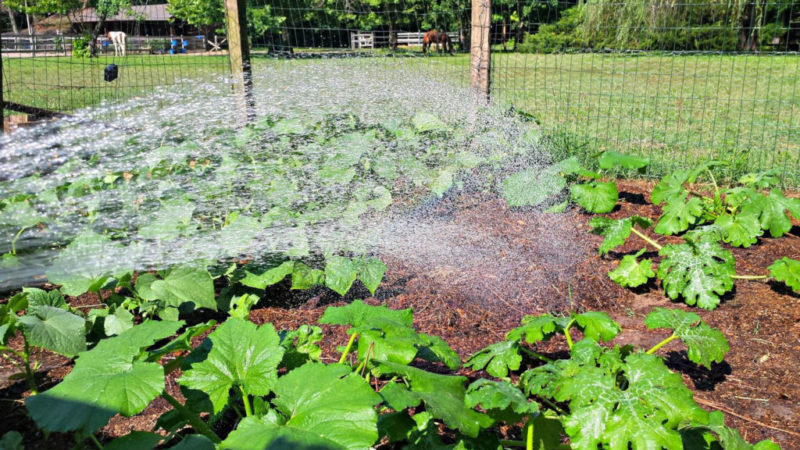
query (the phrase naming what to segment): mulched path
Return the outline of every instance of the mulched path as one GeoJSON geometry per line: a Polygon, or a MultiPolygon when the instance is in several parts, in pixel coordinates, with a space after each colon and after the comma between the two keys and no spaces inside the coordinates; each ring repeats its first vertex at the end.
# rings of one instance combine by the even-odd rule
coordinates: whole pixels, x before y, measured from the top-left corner
{"type": "MultiPolygon", "coordinates": [[[[596,250],[602,238],[589,233],[589,216],[574,210],[559,216],[521,209],[511,210],[498,198],[467,196],[444,199],[414,219],[420,225],[390,245],[381,257],[388,265],[386,280],[368,303],[385,303],[391,308],[414,308],[417,329],[443,337],[463,357],[499,339],[526,314],[563,313],[572,310],[604,310],[623,325],[623,332],[616,342],[650,347],[667,336],[665,332],[648,330],[643,324],[646,314],[656,306],[689,309],[726,334],[731,349],[724,362],[708,370],[689,362],[680,343],[674,342],[660,350],[673,370],[679,371],[703,408],[726,412],[726,421],[751,442],[771,438],[786,450],[800,447],[800,297],[779,284],[737,280],[734,293],[726,296],[722,305],[714,311],[705,311],[668,301],[657,282],[634,291],[621,288],[609,280],[606,273],[616,267],[622,254],[644,247],[634,239],[607,257],[599,257],[596,250]]],[[[369,298],[367,290],[355,288],[345,299],[322,289],[297,293],[288,291],[288,286],[280,285],[268,289],[265,305],[251,312],[251,319],[258,323],[272,322],[280,330],[315,322],[327,306],[344,304],[354,298],[369,298]]],[[[20,400],[29,395],[23,381],[7,379],[13,371],[4,361],[0,365],[0,434],[12,429],[24,431],[27,448],[58,448],[73,444],[67,436],[53,435],[46,441],[26,417],[20,400]]],[[[749,249],[734,249],[738,274],[765,274],[770,263],[783,256],[800,258],[800,228],[794,227],[791,235],[780,239],[764,238],[749,249]]],[[[635,214],[656,219],[661,209],[647,203],[652,185],[644,182],[621,181],[622,202],[610,217],[625,217],[635,214]]],[[[101,432],[105,441],[133,430],[151,430],[157,417],[170,407],[160,398],[134,418],[115,417],[101,432]]],[[[40,373],[43,386],[52,386],[70,370],[68,359],[46,354],[40,373]]],[[[330,362],[338,358],[337,346],[345,345],[347,338],[342,327],[324,326],[323,359],[330,362]]],[[[85,305],[97,303],[97,297],[85,296],[71,301],[85,305]]],[[[565,348],[555,341],[542,351],[555,353],[565,348]]],[[[179,396],[173,373],[168,382],[169,392],[179,396]]],[[[677,242],[681,239],[658,237],[660,243],[677,242]]],[[[463,375],[479,376],[467,369],[460,370],[463,375]]],[[[657,252],[646,255],[657,259],[657,252]]]]}

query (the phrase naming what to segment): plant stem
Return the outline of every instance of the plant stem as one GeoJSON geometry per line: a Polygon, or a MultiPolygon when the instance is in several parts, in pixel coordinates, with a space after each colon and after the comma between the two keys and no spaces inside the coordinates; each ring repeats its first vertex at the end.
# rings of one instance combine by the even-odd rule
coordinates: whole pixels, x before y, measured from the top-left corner
{"type": "Polygon", "coordinates": [[[533,357],[549,363],[549,362],[553,362],[553,360],[547,357],[537,353],[524,347],[520,347],[523,352],[533,357]]]}
{"type": "Polygon", "coordinates": [[[241,385],[239,385],[239,387],[244,405],[245,409],[245,416],[248,417],[252,415],[252,409],[250,405],[249,397],[248,395],[241,385]]]}
{"type": "Polygon", "coordinates": [[[663,247],[663,246],[659,244],[639,231],[632,227],[631,231],[643,240],[655,248],[660,251],[663,247]]]}
{"type": "Polygon", "coordinates": [[[104,449],[104,447],[94,435],[95,434],[89,434],[90,441],[91,439],[99,449],[102,450],[104,449]]]}
{"type": "Polygon", "coordinates": [[[571,336],[569,332],[569,329],[575,321],[575,319],[571,319],[564,328],[564,334],[570,351],[573,346],[573,342],[571,336]]]}
{"type": "Polygon", "coordinates": [[[540,400],[548,406],[559,414],[565,416],[569,415],[568,413],[561,408],[556,405],[556,404],[545,398],[541,397],[540,400]]]}
{"type": "Polygon", "coordinates": [[[519,440],[500,440],[499,442],[501,446],[506,447],[525,447],[526,445],[527,444],[523,441],[519,440]]]}
{"type": "Polygon", "coordinates": [[[24,351],[22,355],[21,355],[24,363],[25,369],[25,376],[27,380],[32,393],[34,395],[38,394],[38,388],[35,379],[35,375],[30,365],[30,348],[29,344],[23,333],[24,351]]]}
{"type": "Polygon", "coordinates": [[[533,450],[533,425],[534,424],[530,423],[527,426],[527,433],[526,450],[533,450]]]}
{"type": "Polygon", "coordinates": [[[715,190],[715,196],[719,197],[719,189],[717,183],[713,174],[711,170],[710,169],[706,169],[706,170],[709,175],[715,190]]]}
{"type": "Polygon", "coordinates": [[[770,277],[766,275],[765,275],[734,275],[730,278],[736,279],[747,280],[751,280],[766,279],[770,277]]]}
{"type": "Polygon", "coordinates": [[[339,364],[343,364],[346,360],[347,355],[348,355],[353,344],[358,335],[359,334],[354,332],[351,336],[346,347],[345,348],[338,362],[339,364]]]}
{"type": "Polygon", "coordinates": [[[22,227],[15,235],[13,239],[11,241],[11,253],[12,255],[16,255],[16,242],[21,235],[27,228],[28,227],[22,227]]]}
{"type": "Polygon", "coordinates": [[[165,400],[169,402],[182,417],[188,421],[195,430],[209,438],[213,442],[217,444],[221,443],[223,441],[208,427],[206,423],[201,420],[200,417],[189,410],[176,399],[170,395],[164,390],[161,395],[165,400]]]}
{"type": "Polygon", "coordinates": [[[674,334],[660,342],[646,352],[648,354],[653,354],[658,350],[673,340],[677,339],[679,337],[674,334]]]}

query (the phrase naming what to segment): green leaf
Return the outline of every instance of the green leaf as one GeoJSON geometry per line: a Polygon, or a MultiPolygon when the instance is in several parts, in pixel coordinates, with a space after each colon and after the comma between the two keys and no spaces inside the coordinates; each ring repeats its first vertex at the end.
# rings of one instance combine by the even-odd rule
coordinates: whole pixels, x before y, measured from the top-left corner
{"type": "Polygon", "coordinates": [[[321,327],[302,325],[297,330],[291,331],[283,331],[279,333],[281,338],[281,345],[285,350],[280,366],[292,370],[310,361],[319,361],[321,354],[321,350],[318,344],[322,339],[322,332],[321,327]]]}
{"type": "Polygon", "coordinates": [[[293,267],[292,276],[292,283],[291,290],[297,290],[310,289],[311,287],[322,284],[324,281],[324,272],[319,269],[314,269],[300,262],[295,262],[293,267]]]}
{"type": "Polygon", "coordinates": [[[25,315],[19,318],[25,337],[30,345],[42,348],[67,356],[73,356],[82,351],[86,350],[85,329],[85,319],[62,309],[51,306],[39,306],[30,314],[25,315]]]}
{"type": "Polygon", "coordinates": [[[600,255],[606,254],[615,248],[624,244],[629,236],[634,225],[638,225],[643,228],[649,228],[652,224],[652,220],[638,216],[632,216],[630,217],[616,220],[605,217],[594,217],[590,220],[590,224],[593,228],[592,233],[604,236],[604,240],[598,249],[600,255]]]}
{"type": "Polygon", "coordinates": [[[643,249],[633,255],[624,255],[618,267],[608,273],[610,279],[623,287],[635,287],[643,285],[647,283],[649,279],[657,275],[653,270],[653,263],[651,259],[644,259],[638,262],[638,258],[647,250],[643,249]]]}
{"type": "Polygon", "coordinates": [[[772,189],[768,195],[758,194],[750,199],[750,201],[744,204],[742,208],[742,214],[749,215],[753,215],[758,218],[762,228],[769,231],[771,236],[777,238],[782,236],[791,229],[792,224],[787,212],[797,219],[800,219],[800,199],[794,198],[786,198],[780,190],[772,189]]]}
{"type": "Polygon", "coordinates": [[[556,402],[568,402],[570,414],[563,422],[573,448],[595,448],[599,446],[617,449],[638,448],[683,448],[678,426],[692,420],[704,421],[707,415],[693,400],[692,393],[683,383],[680,375],[670,372],[659,357],[640,353],[631,354],[622,359],[618,349],[607,349],[594,344],[587,348],[582,343],[591,341],[584,340],[573,346],[571,359],[558,361],[530,370],[525,383],[532,390],[531,394],[552,395],[556,402]],[[527,380],[539,380],[531,385],[527,380]],[[613,361],[612,365],[603,361],[613,361]]]}
{"type": "Polygon", "coordinates": [[[18,201],[16,202],[8,203],[4,209],[0,213],[0,224],[4,224],[15,227],[22,228],[29,228],[34,226],[41,222],[46,221],[46,218],[37,211],[26,201],[18,201]]]}
{"type": "Polygon", "coordinates": [[[447,167],[439,173],[439,174],[429,187],[432,193],[434,193],[437,197],[441,198],[445,192],[453,186],[455,169],[451,167],[447,167]]]}
{"type": "Polygon", "coordinates": [[[708,416],[707,422],[701,423],[696,422],[691,424],[689,430],[697,432],[702,432],[713,433],[714,438],[710,436],[699,436],[705,445],[709,440],[711,444],[718,444],[705,447],[715,449],[721,448],[728,450],[780,450],[780,446],[769,440],[763,440],[754,445],[750,445],[739,433],[737,430],[729,428],[725,425],[723,412],[718,411],[712,411],[708,416]]]}
{"type": "Polygon", "coordinates": [[[188,434],[179,443],[172,447],[169,447],[169,450],[213,450],[216,448],[214,444],[210,439],[203,435],[197,434],[188,434]]]}
{"type": "Polygon", "coordinates": [[[31,416],[40,428],[48,431],[61,432],[79,431],[83,433],[90,433],[105,425],[112,416],[118,413],[129,416],[139,413],[164,390],[164,371],[162,366],[154,362],[145,362],[137,358],[143,348],[149,347],[157,341],[174,334],[184,322],[147,321],[128,330],[115,337],[100,341],[92,350],[80,354],[72,371],[54,388],[26,399],[26,405],[31,416]]]}
{"type": "Polygon", "coordinates": [[[132,265],[129,261],[120,262],[115,255],[122,248],[117,244],[112,242],[108,237],[91,232],[86,232],[76,237],[65,249],[63,249],[45,274],[51,283],[62,285],[61,289],[66,295],[78,296],[92,289],[99,290],[108,278],[132,270],[132,265]]]}
{"type": "Polygon", "coordinates": [[[376,258],[368,258],[362,262],[358,275],[358,279],[365,285],[372,295],[374,295],[386,271],[386,265],[380,260],[376,258]]]}
{"type": "Polygon", "coordinates": [[[800,261],[795,260],[785,257],[774,262],[769,268],[770,276],[779,281],[783,282],[788,286],[796,293],[800,293],[800,261]]]}
{"type": "Polygon", "coordinates": [[[496,420],[503,420],[510,424],[517,422],[526,416],[538,415],[539,408],[537,403],[529,401],[526,395],[515,386],[507,381],[496,381],[484,379],[478,379],[469,386],[465,398],[465,404],[472,409],[478,405],[496,420]]]}
{"type": "Polygon", "coordinates": [[[509,371],[515,371],[519,369],[522,359],[520,353],[519,342],[516,340],[507,340],[492,344],[470,356],[468,360],[465,362],[465,366],[470,367],[474,370],[481,370],[486,369],[487,373],[495,377],[504,378],[508,376],[509,371]]]}
{"type": "Polygon", "coordinates": [[[579,314],[573,315],[576,324],[583,332],[586,337],[598,342],[607,342],[617,336],[621,330],[620,325],[609,317],[607,313],[596,311],[589,311],[579,314]]]}
{"type": "Polygon", "coordinates": [[[113,313],[106,316],[103,323],[104,327],[104,331],[107,336],[111,336],[118,335],[131,328],[134,326],[134,317],[129,311],[121,307],[117,307],[113,313]]]}
{"type": "Polygon", "coordinates": [[[209,272],[205,268],[187,267],[179,267],[168,271],[163,280],[157,280],[152,282],[150,289],[157,298],[164,301],[167,306],[178,307],[185,303],[193,303],[195,308],[207,308],[213,310],[217,309],[215,298],[213,280],[209,272]]]}
{"type": "Polygon", "coordinates": [[[507,177],[503,182],[503,196],[510,207],[527,206],[536,206],[543,203],[552,196],[562,191],[566,186],[566,182],[559,172],[558,167],[552,166],[545,168],[533,168],[518,172],[507,177]]]}
{"type": "Polygon", "coordinates": [[[724,249],[716,242],[709,240],[703,240],[696,242],[688,240],[686,244],[670,244],[663,247],[659,252],[663,259],[659,266],[657,275],[662,281],[665,292],[672,300],[682,296],[687,304],[697,306],[704,309],[713,309],[721,302],[719,297],[732,289],[735,272],[735,264],[733,254],[728,250],[724,249]]]}
{"type": "Polygon", "coordinates": [[[389,309],[386,305],[374,306],[369,305],[360,300],[355,300],[351,304],[341,307],[328,307],[318,322],[324,324],[349,325],[354,327],[358,327],[372,323],[374,319],[381,318],[390,320],[401,323],[408,327],[413,325],[413,309],[393,310],[389,309]]]}
{"type": "Polygon", "coordinates": [[[310,363],[295,369],[279,379],[275,387],[275,397],[273,403],[286,420],[279,425],[265,417],[260,419],[253,417],[245,418],[220,446],[225,449],[258,448],[312,448],[328,448],[361,449],[368,448],[378,440],[377,416],[374,406],[381,402],[381,397],[375,393],[364,379],[353,373],[349,367],[338,365],[327,366],[317,363],[310,363]]]}
{"type": "Polygon", "coordinates": [[[328,259],[325,269],[325,282],[326,286],[343,296],[347,293],[358,275],[358,265],[351,260],[341,256],[334,256],[328,259]]]}
{"type": "Polygon", "coordinates": [[[567,320],[564,318],[558,318],[548,314],[537,316],[525,316],[522,320],[522,325],[510,331],[506,334],[506,339],[520,341],[524,338],[529,344],[533,344],[543,341],[548,340],[557,333],[563,332],[563,328],[566,324],[567,320]]]}
{"type": "Polygon", "coordinates": [[[249,320],[250,311],[252,307],[256,305],[260,299],[258,296],[251,294],[243,294],[242,296],[231,299],[229,311],[230,316],[238,319],[249,320]]]}
{"type": "Polygon", "coordinates": [[[24,450],[23,439],[22,435],[17,431],[7,431],[0,439],[0,449],[5,450],[24,450]]]}
{"type": "Polygon", "coordinates": [[[278,335],[271,324],[266,324],[259,327],[250,322],[234,318],[230,318],[207,337],[211,345],[211,349],[205,360],[191,364],[191,368],[185,371],[179,381],[181,385],[207,393],[213,405],[215,414],[220,412],[228,402],[230,389],[239,385],[249,395],[264,396],[270,393],[277,377],[277,368],[282,359],[284,352],[278,335]]]}
{"type": "Polygon", "coordinates": [[[46,291],[35,288],[24,287],[23,292],[26,296],[28,300],[28,314],[34,314],[38,308],[44,306],[50,306],[68,311],[70,310],[70,308],[63,296],[58,290],[46,291]]]}
{"type": "Polygon", "coordinates": [[[429,112],[421,111],[416,114],[412,119],[412,123],[418,132],[439,131],[448,131],[448,126],[435,115],[429,112]]]}
{"type": "Polygon", "coordinates": [[[164,203],[160,209],[152,214],[152,219],[146,224],[140,227],[138,231],[139,237],[147,239],[156,239],[164,241],[175,239],[189,230],[192,217],[195,207],[193,203],[187,200],[173,200],[164,203]]]}
{"type": "Polygon", "coordinates": [[[379,362],[378,371],[382,374],[390,374],[400,376],[409,382],[411,392],[425,403],[426,411],[443,420],[445,424],[452,428],[457,429],[467,436],[476,437],[481,429],[489,427],[493,422],[491,418],[483,414],[477,412],[466,406],[465,401],[466,390],[463,386],[467,378],[459,376],[450,376],[431,373],[414,367],[388,362],[379,362]]]}
{"type": "Polygon", "coordinates": [[[683,195],[671,197],[663,208],[662,213],[654,229],[655,232],[664,235],[673,235],[687,230],[689,226],[698,223],[700,217],[704,211],[702,202],[698,197],[693,197],[686,201],[686,194],[683,195]]]}
{"type": "Polygon", "coordinates": [[[738,182],[745,185],[755,187],[761,189],[766,189],[777,186],[781,184],[781,180],[778,175],[780,173],[778,169],[770,169],[770,170],[754,173],[748,173],[739,178],[738,182]]]}
{"type": "Polygon", "coordinates": [[[728,342],[720,331],[709,326],[697,314],[676,309],[655,308],[647,317],[645,323],[650,329],[659,328],[665,328],[673,330],[673,335],[682,340],[688,349],[688,357],[692,362],[711,368],[711,362],[721,362],[729,349],[728,342]]]}
{"type": "Polygon", "coordinates": [[[742,247],[747,248],[758,241],[758,237],[762,235],[763,231],[759,222],[756,216],[752,214],[740,214],[733,216],[726,214],[718,216],[714,223],[721,233],[724,242],[736,247],[742,247]]]}
{"type": "Polygon", "coordinates": [[[670,202],[673,198],[680,197],[685,198],[688,193],[683,184],[690,181],[691,172],[687,170],[679,170],[662,177],[658,184],[654,187],[651,193],[651,202],[655,205],[659,205],[666,201],[670,202]]]}
{"type": "Polygon", "coordinates": [[[163,437],[155,433],[139,431],[131,431],[130,433],[119,438],[115,439],[104,446],[104,450],[129,450],[150,449],[154,449],[163,437]]]}
{"type": "Polygon", "coordinates": [[[621,153],[614,151],[606,151],[601,154],[598,160],[599,167],[602,169],[610,169],[616,167],[620,167],[628,169],[640,169],[645,167],[650,164],[650,160],[646,158],[621,153]]]}
{"type": "Polygon", "coordinates": [[[295,265],[294,261],[286,261],[275,267],[271,268],[260,274],[256,275],[248,271],[245,271],[246,274],[244,278],[240,280],[240,283],[246,286],[262,290],[269,286],[275,285],[283,280],[288,275],[294,272],[295,265]]]}
{"type": "Polygon", "coordinates": [[[607,213],[612,211],[616,204],[618,199],[618,191],[615,182],[605,182],[594,181],[582,184],[576,184],[571,186],[571,197],[573,201],[589,212],[594,213],[607,213]]]}
{"type": "Polygon", "coordinates": [[[382,186],[376,186],[373,190],[373,194],[375,197],[367,202],[367,205],[377,211],[382,211],[386,209],[392,203],[392,199],[391,192],[386,188],[382,186]]]}

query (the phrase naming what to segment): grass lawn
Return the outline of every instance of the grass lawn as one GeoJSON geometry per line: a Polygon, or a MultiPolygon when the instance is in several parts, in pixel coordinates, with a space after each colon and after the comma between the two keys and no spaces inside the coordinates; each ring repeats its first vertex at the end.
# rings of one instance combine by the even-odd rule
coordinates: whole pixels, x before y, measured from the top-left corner
{"type": "Polygon", "coordinates": [[[800,55],[658,55],[636,56],[608,54],[560,54],[556,55],[516,54],[494,54],[492,61],[492,84],[494,98],[530,113],[559,141],[573,150],[592,152],[611,149],[648,155],[654,160],[654,174],[680,166],[690,166],[698,160],[719,159],[729,162],[728,174],[734,176],[743,172],[769,168],[781,169],[797,185],[800,181],[800,55]]]}
{"type": "Polygon", "coordinates": [[[3,94],[4,100],[42,108],[63,111],[70,111],[99,103],[104,100],[123,99],[138,95],[156,86],[175,84],[184,80],[190,80],[216,78],[229,72],[227,55],[213,56],[175,55],[130,55],[124,59],[111,56],[102,56],[97,58],[47,57],[27,57],[23,58],[3,57],[3,94]],[[118,79],[112,82],[105,82],[103,76],[105,67],[113,63],[120,66],[118,79]]]}
{"type": "MultiPolygon", "coordinates": [[[[777,168],[797,186],[800,179],[800,55],[683,55],[557,54],[551,55],[495,53],[492,60],[492,87],[495,100],[532,114],[562,151],[571,154],[588,154],[610,149],[647,155],[653,159],[652,173],[659,174],[677,167],[688,167],[700,160],[719,159],[729,163],[726,175],[733,176],[758,169],[777,168]]],[[[123,60],[110,57],[91,59],[63,58],[3,58],[3,91],[7,100],[51,109],[70,110],[93,104],[105,99],[119,99],[138,94],[154,86],[174,83],[186,79],[216,77],[227,72],[227,56],[167,56],[135,55],[123,60]],[[119,81],[103,82],[103,67],[113,62],[121,65],[119,81]]],[[[420,58],[370,58],[365,64],[385,64],[388,71],[400,64],[421,76],[426,73],[465,87],[468,83],[469,55],[420,58]]],[[[263,64],[325,64],[325,59],[281,61],[255,57],[254,72],[263,64]]]]}

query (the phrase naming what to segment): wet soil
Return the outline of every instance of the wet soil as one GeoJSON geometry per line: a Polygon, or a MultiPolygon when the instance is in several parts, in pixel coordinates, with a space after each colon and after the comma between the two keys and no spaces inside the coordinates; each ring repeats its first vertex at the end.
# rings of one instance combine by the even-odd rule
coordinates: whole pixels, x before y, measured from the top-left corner
{"type": "MultiPolygon", "coordinates": [[[[589,233],[589,215],[573,210],[558,216],[525,209],[509,209],[502,200],[492,196],[447,198],[415,219],[416,229],[384,247],[380,256],[388,266],[385,281],[368,303],[385,303],[391,308],[414,308],[416,326],[420,331],[441,336],[465,359],[471,353],[499,340],[527,314],[562,313],[572,310],[604,310],[621,323],[623,332],[616,342],[650,347],[667,336],[665,332],[647,330],[642,321],[653,307],[683,308],[700,314],[709,324],[720,329],[730,341],[730,354],[710,370],[689,362],[680,342],[672,342],[661,350],[671,368],[680,373],[702,407],[725,412],[727,424],[738,429],[749,442],[770,438],[787,450],[800,448],[800,296],[777,283],[737,280],[735,289],[715,311],[705,311],[668,300],[657,282],[636,290],[623,289],[609,280],[606,273],[616,267],[622,255],[645,247],[634,239],[607,257],[599,257],[596,250],[603,238],[589,233]]],[[[288,286],[280,285],[269,289],[264,303],[250,314],[255,323],[271,322],[280,330],[316,322],[328,305],[339,305],[356,298],[370,298],[368,291],[358,286],[345,298],[321,289],[298,293],[288,291],[288,286]]],[[[53,434],[46,440],[26,417],[22,401],[30,395],[23,380],[8,378],[15,370],[4,361],[0,362],[0,435],[9,429],[23,431],[27,448],[62,448],[74,444],[69,437],[53,434]]],[[[800,229],[796,225],[791,234],[780,239],[764,238],[748,249],[734,249],[738,274],[766,275],[768,266],[781,256],[800,258],[800,229]]],[[[620,181],[621,203],[609,217],[625,217],[635,214],[656,219],[661,209],[648,203],[651,185],[643,182],[620,181]]],[[[158,416],[170,407],[159,398],[142,413],[131,418],[116,417],[100,432],[103,442],[135,430],[152,430],[158,416]]],[[[70,371],[71,363],[66,358],[45,354],[38,376],[44,389],[53,385],[70,371]]],[[[323,358],[327,363],[338,358],[337,346],[343,346],[348,338],[341,327],[324,326],[323,358]]],[[[76,305],[90,306],[99,302],[95,295],[70,300],[76,305]]],[[[169,392],[179,397],[174,372],[168,381],[169,392]]],[[[556,341],[541,351],[556,352],[564,349],[556,341]]],[[[659,243],[680,242],[679,238],[656,237],[659,243]]],[[[467,369],[460,370],[463,375],[478,376],[467,369]]],[[[657,252],[646,255],[657,260],[657,252]]]]}

